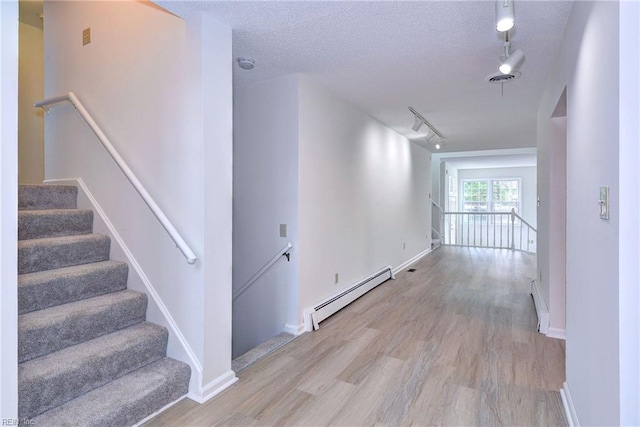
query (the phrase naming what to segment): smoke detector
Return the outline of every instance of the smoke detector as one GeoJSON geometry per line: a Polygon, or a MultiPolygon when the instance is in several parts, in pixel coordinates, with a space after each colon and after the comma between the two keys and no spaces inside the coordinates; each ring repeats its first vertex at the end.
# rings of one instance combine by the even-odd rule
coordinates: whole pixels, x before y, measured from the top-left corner
{"type": "Polygon", "coordinates": [[[500,84],[510,82],[519,78],[521,73],[517,71],[514,71],[508,74],[503,74],[500,72],[489,75],[484,79],[489,83],[496,84],[500,84]]]}
{"type": "Polygon", "coordinates": [[[238,57],[237,60],[239,67],[245,70],[251,70],[255,67],[255,63],[253,59],[250,58],[238,57]]]}

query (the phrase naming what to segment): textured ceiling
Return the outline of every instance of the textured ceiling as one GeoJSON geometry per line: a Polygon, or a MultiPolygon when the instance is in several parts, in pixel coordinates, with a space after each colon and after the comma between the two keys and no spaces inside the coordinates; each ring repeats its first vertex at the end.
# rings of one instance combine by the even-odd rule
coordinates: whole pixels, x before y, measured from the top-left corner
{"type": "Polygon", "coordinates": [[[537,105],[558,51],[572,3],[568,1],[515,1],[516,27],[511,33],[513,47],[523,50],[526,56],[519,79],[502,85],[488,84],[484,78],[496,72],[503,50],[502,36],[494,30],[494,1],[266,1],[158,2],[178,14],[204,10],[233,29],[234,57],[243,56],[255,59],[256,68],[250,72],[234,67],[234,85],[242,85],[292,73],[304,73],[389,127],[419,143],[423,141],[412,129],[413,117],[406,107],[412,106],[449,139],[444,151],[456,151],[535,146],[537,105]]]}

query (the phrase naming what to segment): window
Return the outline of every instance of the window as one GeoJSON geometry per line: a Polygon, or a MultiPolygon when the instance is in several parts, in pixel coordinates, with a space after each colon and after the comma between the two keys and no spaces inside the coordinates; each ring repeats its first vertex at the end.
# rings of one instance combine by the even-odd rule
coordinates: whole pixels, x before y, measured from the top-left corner
{"type": "Polygon", "coordinates": [[[462,192],[461,208],[463,212],[503,212],[507,213],[514,209],[518,214],[520,211],[520,194],[521,178],[510,178],[508,179],[489,179],[463,180],[461,184],[462,192]]]}

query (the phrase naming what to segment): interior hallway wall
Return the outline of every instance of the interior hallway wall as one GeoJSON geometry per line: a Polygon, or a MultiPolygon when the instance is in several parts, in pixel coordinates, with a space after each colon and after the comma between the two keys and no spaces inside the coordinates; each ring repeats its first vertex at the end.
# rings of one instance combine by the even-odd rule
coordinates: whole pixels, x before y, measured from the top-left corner
{"type": "Polygon", "coordinates": [[[408,140],[337,97],[329,91],[302,75],[300,80],[299,155],[300,275],[299,310],[310,307],[387,265],[397,266],[428,249],[430,244],[431,209],[428,197],[431,190],[431,154],[425,149],[408,140]]]}
{"type": "MultiPolygon", "coordinates": [[[[566,29],[561,51],[542,97],[538,114],[538,162],[549,168],[550,119],[565,87],[567,92],[567,155],[566,267],[567,289],[566,322],[566,365],[567,383],[579,423],[583,425],[638,424],[638,366],[637,219],[637,202],[629,204],[628,200],[637,200],[638,165],[637,147],[638,99],[637,81],[638,59],[637,46],[640,15],[637,5],[614,2],[575,2],[566,29]],[[599,218],[600,186],[609,186],[609,220],[599,218]],[[621,117],[632,116],[629,129],[636,129],[629,134],[621,133],[621,117]],[[634,190],[625,194],[620,191],[631,182],[634,190]],[[636,313],[629,318],[624,315],[632,311],[636,313]],[[622,228],[623,221],[628,224],[628,228],[622,228]],[[629,64],[622,65],[628,58],[629,64]]],[[[539,181],[541,202],[554,215],[550,202],[550,183],[543,178],[539,181]]],[[[550,245],[547,237],[543,245],[550,245]]]]}

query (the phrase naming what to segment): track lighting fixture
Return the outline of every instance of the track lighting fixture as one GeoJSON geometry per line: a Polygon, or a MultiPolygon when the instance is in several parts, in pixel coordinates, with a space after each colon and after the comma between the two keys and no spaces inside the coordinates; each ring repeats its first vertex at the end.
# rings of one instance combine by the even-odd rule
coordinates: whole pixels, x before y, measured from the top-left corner
{"type": "Polygon", "coordinates": [[[495,6],[496,10],[496,30],[500,32],[504,32],[509,30],[514,27],[515,21],[515,16],[514,11],[513,0],[496,0],[495,6]]]}
{"type": "Polygon", "coordinates": [[[442,148],[446,145],[446,140],[442,139],[441,139],[435,143],[434,146],[436,150],[440,150],[442,148]]]}
{"type": "Polygon", "coordinates": [[[502,64],[499,68],[499,71],[503,74],[510,74],[519,67],[524,59],[524,54],[521,50],[517,49],[510,54],[502,64]]]}
{"type": "Polygon", "coordinates": [[[416,115],[414,125],[412,126],[412,130],[416,132],[419,131],[419,130],[424,122],[423,120],[418,117],[418,115],[416,115]]]}
{"type": "Polygon", "coordinates": [[[425,142],[428,143],[436,136],[439,138],[436,149],[440,149],[440,148],[444,143],[445,137],[432,125],[421,115],[417,111],[411,107],[408,107],[410,111],[415,117],[415,121],[412,129],[416,132],[421,128],[423,124],[427,126],[428,129],[427,134],[425,137],[425,142]]]}

